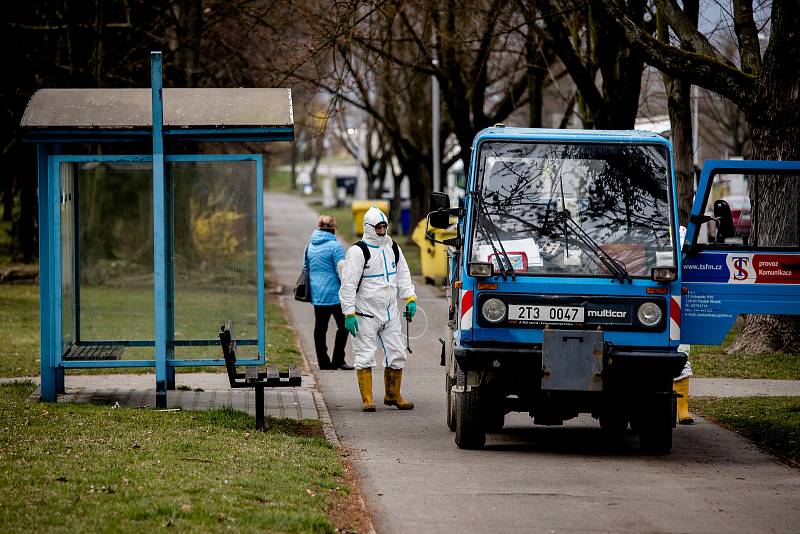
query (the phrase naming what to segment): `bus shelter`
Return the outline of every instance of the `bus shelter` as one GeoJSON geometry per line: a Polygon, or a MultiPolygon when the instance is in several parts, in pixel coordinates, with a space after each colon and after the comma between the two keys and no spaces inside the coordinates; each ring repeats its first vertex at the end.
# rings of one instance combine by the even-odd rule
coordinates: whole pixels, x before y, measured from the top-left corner
{"type": "Polygon", "coordinates": [[[240,366],[265,364],[263,166],[261,153],[241,153],[241,147],[265,142],[294,140],[291,94],[288,89],[245,88],[227,89],[162,88],[161,52],[151,54],[151,89],[43,89],[32,95],[21,122],[27,140],[36,143],[38,164],[40,279],[41,400],[54,401],[63,390],[66,369],[138,367],[154,367],[157,407],[166,407],[167,391],[174,388],[177,367],[224,364],[217,334],[225,320],[232,323],[236,332],[240,366]]]}

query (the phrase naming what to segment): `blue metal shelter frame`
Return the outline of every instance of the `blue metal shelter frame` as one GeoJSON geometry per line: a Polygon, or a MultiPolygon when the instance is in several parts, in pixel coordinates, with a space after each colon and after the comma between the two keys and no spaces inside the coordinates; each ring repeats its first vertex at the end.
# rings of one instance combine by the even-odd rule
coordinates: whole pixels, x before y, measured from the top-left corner
{"type": "Polygon", "coordinates": [[[37,143],[39,206],[41,400],[55,401],[58,394],[64,392],[64,371],[68,368],[113,367],[155,367],[157,407],[166,407],[167,389],[175,389],[175,367],[203,365],[224,365],[224,359],[174,359],[174,349],[179,346],[217,346],[218,339],[198,340],[174,340],[174,291],[172,206],[171,202],[173,189],[172,175],[164,170],[170,163],[191,162],[226,162],[253,161],[256,169],[256,189],[257,329],[257,339],[236,340],[239,345],[257,345],[257,358],[239,360],[240,365],[265,364],[264,297],[264,256],[262,155],[258,154],[187,155],[165,154],[165,139],[215,142],[244,141],[264,142],[293,140],[294,132],[291,122],[291,100],[288,96],[288,124],[272,125],[234,125],[164,127],[164,119],[161,52],[152,52],[151,57],[151,128],[107,127],[102,129],[49,127],[28,130],[26,138],[37,143]],[[62,194],[60,172],[63,163],[81,163],[86,162],[113,162],[148,163],[152,165],[154,281],[154,340],[81,341],[77,338],[76,343],[98,343],[127,346],[150,346],[155,348],[154,360],[66,361],[62,358],[61,199],[62,194]],[[65,143],[141,141],[152,138],[152,154],[108,156],[63,154],[65,143]]]}

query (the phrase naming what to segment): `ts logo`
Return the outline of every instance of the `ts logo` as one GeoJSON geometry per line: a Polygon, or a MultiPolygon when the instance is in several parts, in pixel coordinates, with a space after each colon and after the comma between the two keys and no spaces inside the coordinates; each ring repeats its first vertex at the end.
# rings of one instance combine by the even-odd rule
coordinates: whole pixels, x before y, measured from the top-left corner
{"type": "Polygon", "coordinates": [[[749,258],[745,257],[739,257],[735,258],[734,257],[732,262],[733,266],[736,271],[733,275],[734,280],[742,281],[747,279],[749,275],[748,269],[747,268],[749,264],[749,258]]]}

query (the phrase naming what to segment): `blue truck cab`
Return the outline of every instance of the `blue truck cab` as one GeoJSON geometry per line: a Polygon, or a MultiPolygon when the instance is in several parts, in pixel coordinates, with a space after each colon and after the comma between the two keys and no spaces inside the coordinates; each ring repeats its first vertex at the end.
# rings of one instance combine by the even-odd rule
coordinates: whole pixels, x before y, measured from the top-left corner
{"type": "MultiPolygon", "coordinates": [[[[447,194],[432,193],[428,225],[445,229],[457,215],[458,237],[442,241],[450,247],[448,285],[449,318],[443,338],[442,363],[446,368],[447,423],[459,448],[483,448],[488,433],[502,429],[507,412],[529,412],[536,424],[557,425],[584,412],[593,415],[607,434],[618,437],[632,428],[645,452],[670,452],[677,405],[672,380],[680,374],[688,358],[680,343],[720,343],[739,314],[800,314],[800,249],[797,212],[781,214],[794,231],[770,233],[789,236],[790,243],[757,243],[748,207],[742,202],[735,221],[730,207],[734,185],[758,199],[758,172],[770,175],[761,191],[784,190],[798,197],[800,166],[797,162],[710,162],[704,167],[684,243],[680,236],[671,143],[649,132],[527,129],[498,126],[478,132],[473,143],[466,193],[460,208],[451,208],[447,194]],[[791,180],[775,182],[777,173],[793,175],[791,180]]],[[[761,217],[769,224],[768,207],[761,217]]]]}

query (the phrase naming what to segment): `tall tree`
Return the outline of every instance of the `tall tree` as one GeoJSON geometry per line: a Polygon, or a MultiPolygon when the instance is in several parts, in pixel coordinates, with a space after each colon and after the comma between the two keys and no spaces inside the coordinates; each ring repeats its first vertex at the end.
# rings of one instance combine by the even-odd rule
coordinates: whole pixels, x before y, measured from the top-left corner
{"type": "MultiPolygon", "coordinates": [[[[584,127],[606,129],[632,129],[638,112],[639,97],[644,60],[636,48],[630,46],[621,34],[602,22],[601,13],[597,12],[597,2],[586,2],[574,0],[540,0],[537,5],[545,26],[538,28],[548,44],[553,48],[571,76],[577,88],[584,127]]],[[[646,19],[646,2],[642,0],[629,0],[622,3],[619,9],[647,31],[652,31],[652,19],[646,19]]]]}
{"type": "MultiPolygon", "coordinates": [[[[602,4],[608,24],[617,28],[632,45],[636,47],[649,63],[666,73],[724,96],[743,110],[752,136],[752,158],[769,160],[800,160],[800,4],[795,0],[776,0],[772,3],[770,36],[766,49],[762,54],[751,0],[733,0],[733,22],[738,44],[739,66],[728,60],[692,23],[685,10],[674,0],[657,0],[657,7],[685,49],[659,41],[628,16],[618,0],[602,4]]],[[[762,177],[759,184],[760,198],[752,199],[754,206],[769,205],[769,210],[763,209],[754,214],[758,243],[781,243],[792,237],[797,238],[797,221],[787,224],[786,213],[797,214],[798,182],[777,177],[762,177]]],[[[730,351],[755,352],[781,350],[800,351],[800,317],[784,317],[749,315],[744,317],[741,330],[730,351]]]]}
{"type": "MultiPolygon", "coordinates": [[[[668,103],[668,110],[672,133],[671,140],[673,145],[675,158],[675,172],[677,184],[679,217],[680,224],[687,225],[694,197],[694,185],[695,181],[692,119],[691,84],[684,79],[676,78],[664,73],[663,77],[668,103]]],[[[665,10],[660,8],[657,13],[658,38],[665,43],[670,43],[669,28],[665,10]]],[[[699,0],[684,0],[684,8],[688,21],[696,30],[698,26],[699,6],[699,0]]],[[[681,44],[682,49],[687,49],[687,44],[681,44]]]]}

